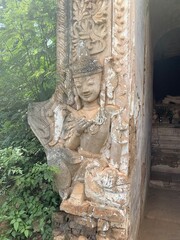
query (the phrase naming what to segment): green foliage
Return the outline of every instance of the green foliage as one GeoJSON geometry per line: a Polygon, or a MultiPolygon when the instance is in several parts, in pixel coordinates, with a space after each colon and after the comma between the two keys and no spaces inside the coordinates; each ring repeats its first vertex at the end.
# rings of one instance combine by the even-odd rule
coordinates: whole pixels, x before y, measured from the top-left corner
{"type": "Polygon", "coordinates": [[[0,0],[0,27],[3,23],[5,28],[0,28],[0,107],[1,111],[0,118],[0,199],[1,206],[0,211],[0,232],[1,240],[9,240],[38,239],[51,240],[51,218],[52,212],[56,210],[60,198],[53,192],[52,184],[53,174],[55,170],[47,166],[44,152],[38,141],[34,136],[27,123],[27,107],[29,102],[34,101],[40,101],[48,99],[54,90],[56,77],[55,71],[56,65],[56,56],[55,52],[56,44],[55,38],[56,34],[56,0],[0,0]],[[4,228],[4,234],[1,233],[4,228]]]}
{"type": "Polygon", "coordinates": [[[7,222],[8,227],[1,236],[5,239],[14,239],[18,240],[29,239],[35,239],[41,235],[41,239],[50,240],[52,235],[51,222],[51,214],[57,209],[59,201],[57,194],[54,193],[52,185],[53,179],[53,175],[56,170],[44,163],[36,162],[32,165],[27,151],[23,149],[10,147],[0,150],[0,166],[1,180],[0,184],[1,194],[4,197],[3,204],[0,210],[0,222],[7,222]]]}
{"type": "Polygon", "coordinates": [[[48,97],[46,95],[48,92],[46,88],[52,83],[55,78],[55,40],[56,4],[55,0],[47,0],[43,1],[39,0],[20,0],[22,1],[14,0],[5,0],[4,7],[2,11],[2,20],[5,25],[5,29],[0,32],[0,42],[1,56],[0,60],[1,68],[1,81],[5,80],[4,83],[4,90],[6,87],[6,94],[4,96],[4,102],[9,95],[10,94],[16,95],[17,99],[21,101],[34,98],[40,99],[48,97]],[[9,88],[10,84],[12,88],[9,88]]]}
{"type": "Polygon", "coordinates": [[[1,111],[0,122],[0,144],[4,147],[8,147],[9,145],[22,146],[21,139],[26,138],[29,134],[27,125],[26,114],[27,106],[30,101],[40,101],[48,99],[54,90],[56,76],[55,72],[56,66],[56,44],[55,40],[56,32],[56,0],[0,0],[0,22],[4,24],[5,28],[0,30],[0,90],[0,107],[1,111]],[[16,134],[17,128],[18,130],[18,134],[16,134]]]}

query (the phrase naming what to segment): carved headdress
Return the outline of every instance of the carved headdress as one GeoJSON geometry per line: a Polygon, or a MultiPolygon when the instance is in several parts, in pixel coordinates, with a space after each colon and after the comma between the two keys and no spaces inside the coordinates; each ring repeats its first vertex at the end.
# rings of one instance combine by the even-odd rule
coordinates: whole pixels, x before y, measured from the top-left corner
{"type": "Polygon", "coordinates": [[[103,69],[99,62],[95,59],[91,57],[88,50],[83,41],[80,41],[78,45],[77,53],[78,57],[76,61],[73,64],[72,69],[72,73],[74,77],[77,77],[86,76],[98,73],[103,71],[103,69]]]}

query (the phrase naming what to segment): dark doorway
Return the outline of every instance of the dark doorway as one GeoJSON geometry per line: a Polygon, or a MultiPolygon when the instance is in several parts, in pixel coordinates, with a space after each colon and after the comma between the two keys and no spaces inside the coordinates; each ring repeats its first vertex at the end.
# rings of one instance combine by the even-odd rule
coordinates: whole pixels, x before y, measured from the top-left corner
{"type": "Polygon", "coordinates": [[[169,31],[160,38],[155,46],[154,51],[154,82],[153,86],[154,98],[156,102],[161,102],[167,95],[176,96],[180,96],[180,41],[180,28],[176,28],[170,31],[169,31]]]}
{"type": "Polygon", "coordinates": [[[154,80],[153,89],[155,102],[162,102],[162,101],[167,95],[174,96],[180,96],[180,56],[164,59],[161,59],[157,61],[155,61],[154,66],[154,80]]]}
{"type": "Polygon", "coordinates": [[[180,43],[180,29],[176,28],[168,32],[159,39],[154,49],[154,64],[153,85],[154,107],[152,134],[152,151],[151,174],[150,184],[157,187],[172,189],[179,189],[180,183],[180,43]]]}

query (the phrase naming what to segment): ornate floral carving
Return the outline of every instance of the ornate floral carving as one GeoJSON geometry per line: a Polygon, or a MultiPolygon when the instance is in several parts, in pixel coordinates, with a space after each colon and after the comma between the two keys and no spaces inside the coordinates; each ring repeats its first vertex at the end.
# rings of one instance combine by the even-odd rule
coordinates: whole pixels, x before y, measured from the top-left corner
{"type": "Polygon", "coordinates": [[[73,46],[73,56],[75,60],[77,57],[77,51],[76,51],[79,40],[84,40],[89,50],[91,55],[93,54],[97,54],[101,52],[105,49],[106,45],[107,27],[107,6],[106,1],[100,0],[91,0],[93,1],[85,0],[74,0],[73,5],[73,34],[72,38],[73,46]]]}
{"type": "Polygon", "coordinates": [[[129,41],[130,37],[129,26],[129,1],[119,0],[115,0],[113,3],[113,21],[112,26],[113,24],[112,35],[112,53],[114,61],[113,68],[117,75],[118,81],[118,85],[115,92],[115,102],[120,108],[122,112],[121,117],[121,125],[126,126],[126,131],[121,132],[121,136],[119,142],[121,151],[118,153],[116,149],[117,149],[116,141],[112,144],[111,149],[111,158],[114,159],[114,154],[119,154],[120,158],[119,157],[120,162],[117,162],[120,171],[127,175],[128,175],[128,169],[129,161],[128,157],[129,145],[129,140],[128,138],[129,134],[129,130],[128,126],[129,122],[130,106],[130,102],[131,100],[128,94],[131,90],[131,81],[129,73],[130,71],[130,54],[129,41]]]}
{"type": "MultiPolygon", "coordinates": [[[[113,9],[114,21],[113,26],[114,24],[112,35],[113,33],[112,42],[112,52],[114,59],[114,69],[118,74],[119,78],[119,82],[121,91],[119,96],[127,96],[127,86],[130,84],[128,83],[129,79],[127,78],[127,74],[129,67],[128,56],[129,50],[129,46],[128,24],[128,20],[129,22],[127,10],[128,12],[128,1],[119,0],[115,0],[114,3],[113,9]]],[[[128,103],[127,98],[123,100],[121,97],[120,101],[121,101],[120,105],[128,103]]]]}

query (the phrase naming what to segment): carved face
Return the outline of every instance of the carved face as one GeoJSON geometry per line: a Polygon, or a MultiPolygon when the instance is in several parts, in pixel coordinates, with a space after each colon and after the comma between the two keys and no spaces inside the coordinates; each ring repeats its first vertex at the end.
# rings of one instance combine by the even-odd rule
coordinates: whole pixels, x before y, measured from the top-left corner
{"type": "Polygon", "coordinates": [[[89,76],[86,76],[75,78],[74,79],[75,86],[78,94],[81,99],[85,102],[91,102],[95,101],[98,97],[100,92],[101,84],[101,73],[97,73],[89,76]]]}

